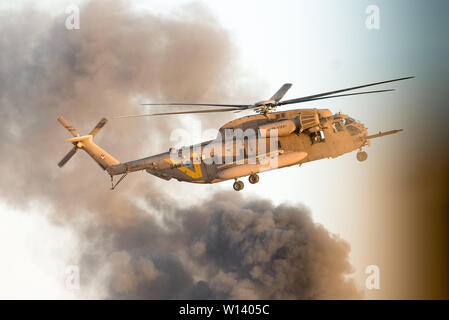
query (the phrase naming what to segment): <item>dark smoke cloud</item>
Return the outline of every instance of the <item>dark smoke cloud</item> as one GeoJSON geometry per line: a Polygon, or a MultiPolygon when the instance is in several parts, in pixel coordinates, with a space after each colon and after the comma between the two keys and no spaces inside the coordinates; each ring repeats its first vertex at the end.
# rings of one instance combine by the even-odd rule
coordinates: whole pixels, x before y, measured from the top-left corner
{"type": "Polygon", "coordinates": [[[233,299],[290,299],[357,298],[359,294],[352,281],[344,278],[353,271],[348,261],[349,245],[341,239],[332,235],[322,226],[313,222],[307,208],[283,205],[275,206],[269,201],[258,199],[247,200],[234,192],[217,195],[200,205],[183,209],[177,204],[163,210],[163,220],[158,223],[152,213],[157,212],[157,203],[153,204],[153,194],[147,194],[148,212],[132,208],[134,215],[132,223],[125,226],[99,224],[83,234],[89,234],[88,242],[97,244],[86,248],[82,265],[91,273],[108,274],[109,285],[105,290],[106,296],[117,298],[192,298],[203,299],[210,298],[233,299]],[[100,247],[101,253],[94,252],[100,247]]]}
{"type": "MultiPolygon", "coordinates": [[[[21,209],[51,208],[51,221],[76,231],[79,238],[79,251],[73,255],[81,270],[81,284],[86,296],[121,298],[349,298],[359,297],[353,282],[345,277],[353,271],[348,263],[349,245],[313,222],[307,210],[301,207],[277,206],[260,199],[246,200],[240,195],[233,193],[218,195],[199,205],[187,208],[175,200],[176,192],[158,189],[155,178],[133,179],[115,193],[106,189],[107,178],[86,155],[79,152],[61,171],[55,164],[71,147],[60,143],[70,135],[55,121],[62,114],[82,133],[88,132],[102,116],[140,112],[138,104],[145,96],[155,100],[231,101],[236,94],[229,85],[234,65],[234,50],[227,35],[202,5],[192,4],[178,10],[178,14],[169,17],[134,12],[119,1],[94,1],[81,8],[81,30],[67,31],[64,26],[65,16],[52,18],[34,9],[0,13],[0,115],[2,119],[0,155],[2,159],[0,193],[1,200],[21,209]]],[[[162,151],[169,145],[168,137],[171,130],[179,126],[177,117],[161,120],[150,119],[110,123],[95,139],[122,162],[162,151]]]]}

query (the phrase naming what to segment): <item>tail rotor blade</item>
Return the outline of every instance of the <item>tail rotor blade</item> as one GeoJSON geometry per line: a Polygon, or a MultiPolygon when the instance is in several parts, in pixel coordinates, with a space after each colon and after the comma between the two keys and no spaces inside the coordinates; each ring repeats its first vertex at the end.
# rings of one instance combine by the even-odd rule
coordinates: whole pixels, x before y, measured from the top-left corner
{"type": "Polygon", "coordinates": [[[61,116],[57,119],[74,137],[75,137],[79,136],[79,132],[70,125],[70,123],[61,116]]]}
{"type": "Polygon", "coordinates": [[[71,158],[77,151],[78,149],[75,145],[65,156],[58,164],[59,167],[63,167],[71,158]]]}
{"type": "Polygon", "coordinates": [[[89,134],[90,135],[92,135],[94,137],[103,127],[107,122],[108,120],[106,118],[102,118],[100,121],[95,127],[89,134]]]}

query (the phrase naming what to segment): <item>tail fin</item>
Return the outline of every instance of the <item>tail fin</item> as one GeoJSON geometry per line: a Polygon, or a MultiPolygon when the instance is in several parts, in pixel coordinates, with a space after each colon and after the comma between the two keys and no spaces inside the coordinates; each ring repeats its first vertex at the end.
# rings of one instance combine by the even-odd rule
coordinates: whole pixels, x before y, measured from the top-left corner
{"type": "Polygon", "coordinates": [[[90,133],[89,135],[81,136],[62,116],[57,119],[65,128],[71,132],[74,137],[65,141],[67,142],[71,142],[74,146],[69,152],[58,164],[59,168],[60,167],[64,166],[77,151],[78,149],[82,149],[88,153],[104,170],[110,166],[119,164],[120,162],[100,147],[93,142],[93,138],[101,129],[107,122],[107,118],[103,118],[90,133]]]}

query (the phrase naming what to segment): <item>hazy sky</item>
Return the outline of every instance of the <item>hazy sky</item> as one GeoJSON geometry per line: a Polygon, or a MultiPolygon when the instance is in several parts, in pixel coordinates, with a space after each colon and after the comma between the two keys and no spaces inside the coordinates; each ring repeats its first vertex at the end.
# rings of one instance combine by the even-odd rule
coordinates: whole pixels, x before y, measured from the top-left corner
{"type": "MultiPolygon", "coordinates": [[[[399,180],[407,173],[403,167],[410,159],[410,151],[417,147],[414,143],[429,132],[422,129],[432,126],[434,135],[447,135],[447,128],[437,126],[447,119],[447,86],[449,46],[447,39],[449,3],[444,1],[203,1],[223,28],[227,31],[237,53],[235,63],[239,68],[236,83],[229,83],[235,98],[245,97],[245,101],[203,101],[208,102],[250,103],[270,97],[283,83],[290,82],[293,86],[285,97],[286,99],[367,83],[414,75],[415,79],[380,87],[395,88],[395,92],[371,96],[350,97],[304,104],[300,107],[328,108],[335,112],[342,111],[365,123],[372,134],[380,130],[405,129],[400,134],[372,141],[372,145],[367,150],[369,157],[363,164],[357,161],[353,152],[336,159],[324,160],[261,174],[258,185],[245,184],[244,195],[256,195],[278,204],[286,202],[292,204],[301,203],[310,208],[314,220],[322,224],[330,231],[339,235],[351,245],[351,261],[355,268],[359,287],[363,290],[366,266],[373,264],[381,266],[381,270],[389,279],[404,265],[385,262],[402,258],[386,251],[396,235],[403,231],[400,227],[386,230],[397,222],[388,221],[385,213],[392,214],[406,210],[391,193],[404,188],[399,180]],[[368,15],[365,11],[368,5],[376,5],[380,10],[380,30],[369,30],[365,23],[368,15]]],[[[76,238],[67,230],[48,223],[44,217],[1,205],[0,241],[3,254],[11,260],[10,266],[0,265],[0,297],[74,297],[76,293],[65,291],[63,282],[64,264],[70,261],[70,248],[76,247],[76,238]],[[46,249],[36,254],[35,242],[28,239],[39,239],[39,244],[46,249]],[[7,243],[13,243],[17,248],[11,248],[7,243]]],[[[178,198],[188,206],[208,197],[216,191],[232,189],[232,181],[211,185],[198,185],[159,180],[155,177],[143,175],[131,175],[127,179],[147,179],[158,187],[181,191],[178,198]]],[[[128,1],[137,10],[146,10],[164,15],[179,13],[180,6],[192,1],[128,1]]],[[[210,129],[210,116],[197,117],[185,117],[181,120],[186,130],[193,131],[200,125],[203,130],[210,129]]],[[[368,297],[377,298],[402,296],[403,289],[383,283],[382,292],[365,292],[368,297]]],[[[55,15],[64,14],[65,2],[45,1],[37,5],[55,15]]],[[[0,10],[20,6],[16,1],[3,1],[0,10]]],[[[224,122],[240,115],[231,114],[217,118],[224,122]]],[[[128,160],[124,149],[117,157],[128,160]]],[[[99,170],[94,163],[85,170],[99,170]]],[[[194,137],[188,143],[201,141],[201,137],[194,137]]],[[[156,121],[171,121],[169,117],[162,117],[156,121]]],[[[108,188],[108,181],[105,175],[103,188],[108,188]]],[[[55,173],[59,170],[56,165],[59,158],[55,155],[55,173]]],[[[168,151],[168,146],[161,146],[160,152],[168,151]]],[[[146,111],[136,105],[135,112],[146,111]]],[[[126,179],[119,188],[128,187],[126,179]]],[[[115,130],[113,124],[104,130],[115,130]]],[[[151,129],[152,120],[146,120],[151,129]]]]}

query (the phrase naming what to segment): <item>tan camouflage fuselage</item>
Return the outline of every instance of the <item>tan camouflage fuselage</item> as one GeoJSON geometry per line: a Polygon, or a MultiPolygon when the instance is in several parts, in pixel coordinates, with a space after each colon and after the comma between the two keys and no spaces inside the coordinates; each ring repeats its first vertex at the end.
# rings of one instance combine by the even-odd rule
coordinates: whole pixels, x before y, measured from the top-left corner
{"type": "Polygon", "coordinates": [[[267,145],[264,154],[248,155],[249,138],[239,142],[242,148],[238,148],[236,141],[228,145],[221,139],[204,142],[198,145],[193,145],[185,148],[191,150],[189,158],[179,157],[174,161],[173,153],[179,150],[174,150],[146,158],[113,165],[106,168],[107,172],[112,176],[136,171],[145,170],[149,173],[166,180],[175,179],[195,183],[214,183],[226,180],[239,178],[264,171],[285,167],[325,158],[334,158],[346,153],[359,149],[367,143],[367,130],[362,124],[343,114],[339,113],[332,115],[331,111],[326,109],[299,109],[295,110],[269,113],[265,115],[253,115],[240,118],[229,122],[220,128],[220,132],[239,129],[243,131],[254,128],[258,133],[255,144],[261,143],[267,145]],[[261,129],[272,127],[278,129],[277,143],[274,148],[269,136],[260,133],[261,129]],[[217,150],[222,150],[220,155],[221,163],[211,162],[211,157],[217,158],[217,150]],[[270,159],[276,162],[274,166],[267,165],[270,159]],[[210,146],[214,146],[215,154],[209,152],[210,146]],[[311,121],[307,127],[308,118],[311,121]]]}

